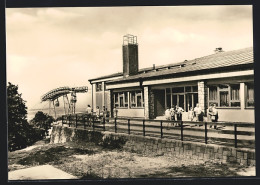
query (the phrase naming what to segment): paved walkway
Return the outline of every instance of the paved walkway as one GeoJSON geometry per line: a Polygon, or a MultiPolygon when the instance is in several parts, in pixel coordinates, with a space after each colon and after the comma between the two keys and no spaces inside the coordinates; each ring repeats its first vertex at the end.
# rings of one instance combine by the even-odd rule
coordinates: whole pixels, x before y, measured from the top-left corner
{"type": "Polygon", "coordinates": [[[37,180],[56,179],[74,179],[78,178],[54,167],[50,165],[40,165],[42,166],[37,166],[29,168],[18,170],[13,171],[9,172],[8,177],[9,180],[37,180]]]}

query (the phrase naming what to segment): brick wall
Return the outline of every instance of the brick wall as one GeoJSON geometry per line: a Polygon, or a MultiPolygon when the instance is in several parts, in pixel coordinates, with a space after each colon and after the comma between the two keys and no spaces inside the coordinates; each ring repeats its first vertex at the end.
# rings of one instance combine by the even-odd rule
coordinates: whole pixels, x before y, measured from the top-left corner
{"type": "Polygon", "coordinates": [[[144,104],[145,108],[144,115],[146,119],[149,119],[149,88],[150,87],[146,86],[144,88],[144,104]]]}
{"type": "Polygon", "coordinates": [[[150,89],[152,88],[147,89],[149,90],[148,94],[149,98],[148,100],[149,104],[148,107],[149,105],[149,118],[151,119],[155,118],[154,108],[155,110],[154,105],[154,92],[150,89]]]}
{"type": "Polygon", "coordinates": [[[245,165],[255,165],[255,151],[248,149],[237,149],[232,147],[228,147],[210,144],[196,143],[194,142],[182,141],[171,139],[165,139],[150,137],[146,137],[134,135],[130,135],[122,133],[102,132],[94,131],[72,128],[57,126],[55,126],[51,135],[51,143],[59,143],[66,142],[70,141],[79,143],[84,142],[94,141],[98,143],[107,136],[113,137],[116,139],[120,137],[125,139],[127,141],[123,147],[124,150],[132,152],[142,153],[146,155],[159,155],[182,156],[189,157],[193,159],[198,159],[206,161],[213,161],[225,163],[237,163],[245,165]]]}

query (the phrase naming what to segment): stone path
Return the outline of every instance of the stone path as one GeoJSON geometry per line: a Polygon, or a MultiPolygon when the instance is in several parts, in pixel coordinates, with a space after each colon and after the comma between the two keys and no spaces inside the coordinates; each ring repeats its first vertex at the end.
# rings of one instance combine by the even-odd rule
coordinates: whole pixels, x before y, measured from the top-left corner
{"type": "Polygon", "coordinates": [[[8,180],[37,180],[56,179],[76,179],[76,177],[65,172],[54,167],[50,165],[40,165],[42,166],[38,166],[24,169],[18,170],[13,171],[9,172],[8,176],[8,180]]]}

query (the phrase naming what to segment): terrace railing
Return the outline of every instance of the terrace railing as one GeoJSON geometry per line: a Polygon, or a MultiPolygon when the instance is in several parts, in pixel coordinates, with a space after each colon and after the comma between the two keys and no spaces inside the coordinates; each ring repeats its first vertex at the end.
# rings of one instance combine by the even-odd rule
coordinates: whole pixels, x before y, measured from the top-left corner
{"type": "Polygon", "coordinates": [[[123,118],[114,118],[98,119],[94,116],[88,115],[63,115],[62,118],[62,125],[66,124],[70,127],[74,127],[88,129],[98,130],[109,131],[117,133],[123,133],[147,136],[163,138],[175,139],[183,141],[201,142],[207,144],[216,144],[221,145],[232,146],[236,148],[255,148],[255,127],[254,123],[234,122],[203,122],[181,121],[155,120],[145,119],[123,118]],[[213,129],[215,125],[217,125],[217,129],[213,129]]]}

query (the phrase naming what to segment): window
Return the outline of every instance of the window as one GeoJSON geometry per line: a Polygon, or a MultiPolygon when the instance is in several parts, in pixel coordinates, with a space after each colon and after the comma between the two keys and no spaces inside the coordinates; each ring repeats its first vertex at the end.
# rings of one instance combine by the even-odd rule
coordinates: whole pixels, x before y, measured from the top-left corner
{"type": "Polygon", "coordinates": [[[247,84],[246,85],[246,94],[247,92],[246,97],[246,107],[254,107],[254,85],[253,83],[249,83],[247,84]]]}
{"type": "Polygon", "coordinates": [[[128,108],[129,105],[130,109],[132,107],[144,107],[144,104],[142,91],[133,91],[131,92],[122,92],[114,93],[114,104],[116,107],[125,108],[123,107],[128,108]],[[128,97],[129,95],[129,99],[128,97]]]}
{"type": "Polygon", "coordinates": [[[142,91],[134,91],[130,92],[131,96],[130,95],[131,99],[131,107],[144,107],[144,104],[142,91]]]}
{"type": "Polygon", "coordinates": [[[220,107],[240,107],[240,84],[231,84],[229,85],[225,85],[209,86],[209,94],[208,99],[209,105],[214,104],[215,104],[220,107]]]}
{"type": "Polygon", "coordinates": [[[220,107],[229,107],[229,98],[228,91],[220,91],[220,107]]]}
{"type": "Polygon", "coordinates": [[[130,92],[131,96],[131,107],[136,107],[136,101],[135,96],[136,98],[135,93],[136,92],[130,92]]]}
{"type": "Polygon", "coordinates": [[[115,107],[119,107],[118,100],[118,93],[115,93],[114,96],[114,103],[115,107]]]}
{"type": "Polygon", "coordinates": [[[119,102],[119,107],[128,107],[128,92],[120,92],[119,94],[118,92],[119,102]]]}
{"type": "Polygon", "coordinates": [[[229,94],[231,94],[231,98],[230,103],[231,101],[231,107],[240,107],[240,84],[235,84],[237,85],[231,85],[230,88],[231,93],[229,94]]]}
{"type": "Polygon", "coordinates": [[[124,106],[127,107],[128,107],[128,92],[124,92],[124,106]]]}
{"type": "Polygon", "coordinates": [[[198,92],[198,86],[192,86],[192,91],[194,92],[198,92]]]}
{"type": "Polygon", "coordinates": [[[98,82],[97,84],[96,82],[96,92],[102,91],[102,82],[98,82]]]}
{"type": "Polygon", "coordinates": [[[172,88],[172,93],[184,93],[184,87],[174,87],[176,88],[172,88]]]}
{"type": "Polygon", "coordinates": [[[218,107],[218,93],[217,86],[210,86],[209,89],[209,104],[211,105],[212,104],[216,104],[218,107]]]}

